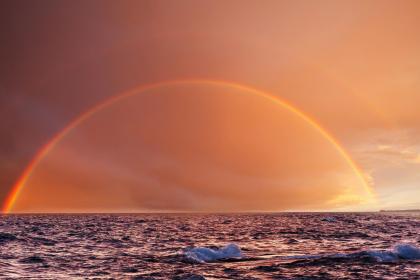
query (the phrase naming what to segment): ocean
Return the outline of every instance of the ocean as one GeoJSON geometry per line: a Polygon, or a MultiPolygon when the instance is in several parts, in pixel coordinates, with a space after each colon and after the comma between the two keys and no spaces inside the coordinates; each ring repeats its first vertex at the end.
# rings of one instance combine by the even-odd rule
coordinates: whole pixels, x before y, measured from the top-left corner
{"type": "Polygon", "coordinates": [[[0,279],[187,279],[191,280],[214,279],[420,279],[420,212],[381,212],[377,213],[273,213],[231,214],[72,214],[6,215],[0,216],[0,279]]]}

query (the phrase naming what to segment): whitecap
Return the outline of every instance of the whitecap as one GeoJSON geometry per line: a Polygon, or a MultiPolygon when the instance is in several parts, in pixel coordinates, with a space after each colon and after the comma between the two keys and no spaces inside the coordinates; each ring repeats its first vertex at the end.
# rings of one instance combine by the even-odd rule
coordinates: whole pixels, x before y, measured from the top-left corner
{"type": "Polygon", "coordinates": [[[405,243],[401,243],[403,244],[398,244],[394,246],[391,250],[369,250],[365,251],[366,254],[378,262],[393,262],[401,260],[420,260],[420,248],[419,248],[413,244],[405,243]]]}
{"type": "Polygon", "coordinates": [[[321,221],[330,222],[337,222],[337,219],[336,218],[331,216],[329,216],[322,218],[321,221]]]}
{"type": "Polygon", "coordinates": [[[398,261],[399,259],[398,255],[391,251],[385,250],[381,251],[373,250],[367,250],[358,255],[362,256],[365,255],[366,255],[372,259],[370,260],[373,260],[377,262],[391,262],[398,261]]]}
{"type": "Polygon", "coordinates": [[[219,260],[234,259],[239,259],[243,257],[242,251],[238,245],[234,244],[230,244],[226,246],[219,249],[213,249],[205,247],[199,247],[187,248],[183,253],[184,257],[188,260],[193,262],[200,263],[210,262],[219,260]]]}
{"type": "Polygon", "coordinates": [[[412,244],[399,244],[394,247],[394,251],[400,258],[410,260],[420,260],[420,248],[412,244]]]}
{"type": "Polygon", "coordinates": [[[395,262],[407,260],[415,261],[420,260],[420,248],[413,244],[407,243],[396,244],[393,248],[386,250],[362,250],[357,252],[349,253],[340,253],[325,255],[302,255],[282,257],[284,259],[306,260],[311,261],[328,260],[336,262],[341,262],[347,260],[359,261],[378,262],[395,262]]]}

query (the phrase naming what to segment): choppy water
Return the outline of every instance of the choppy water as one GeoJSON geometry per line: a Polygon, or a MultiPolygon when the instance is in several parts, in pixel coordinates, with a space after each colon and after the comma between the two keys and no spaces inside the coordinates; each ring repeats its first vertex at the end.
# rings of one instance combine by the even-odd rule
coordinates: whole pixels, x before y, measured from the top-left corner
{"type": "Polygon", "coordinates": [[[184,214],[86,215],[8,215],[0,217],[0,279],[6,279],[156,279],[321,279],[420,279],[420,215],[415,213],[321,214],[308,213],[283,213],[279,214],[212,214],[188,215],[184,214]]]}

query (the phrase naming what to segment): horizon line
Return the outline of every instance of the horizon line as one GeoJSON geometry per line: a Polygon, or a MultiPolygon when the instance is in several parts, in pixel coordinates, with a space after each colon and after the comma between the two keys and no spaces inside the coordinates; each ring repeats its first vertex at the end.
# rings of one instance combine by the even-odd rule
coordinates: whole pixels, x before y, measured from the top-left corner
{"type": "Polygon", "coordinates": [[[2,213],[0,214],[5,216],[10,215],[58,215],[62,214],[67,215],[83,215],[112,214],[172,214],[264,214],[297,213],[357,213],[369,213],[392,212],[419,212],[420,209],[381,209],[379,210],[357,210],[351,211],[329,210],[325,211],[319,210],[314,210],[300,211],[296,210],[278,211],[161,211],[154,211],[146,212],[148,211],[140,212],[141,211],[133,212],[16,212],[2,213]]]}

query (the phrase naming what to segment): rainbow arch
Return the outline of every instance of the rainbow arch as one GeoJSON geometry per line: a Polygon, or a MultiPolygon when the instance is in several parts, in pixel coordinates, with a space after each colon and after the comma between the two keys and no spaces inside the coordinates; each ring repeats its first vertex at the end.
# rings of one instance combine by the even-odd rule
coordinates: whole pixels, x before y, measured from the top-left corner
{"type": "Polygon", "coordinates": [[[309,116],[288,102],[270,93],[248,86],[233,82],[220,80],[195,79],[185,80],[171,80],[143,85],[122,93],[116,95],[100,103],[81,114],[67,125],[39,150],[27,166],[14,185],[3,203],[2,210],[3,214],[11,213],[14,205],[37,164],[59,143],[62,138],[81,123],[97,112],[119,100],[139,93],[143,91],[165,86],[188,84],[199,84],[220,85],[247,91],[267,99],[285,108],[300,117],[318,131],[323,137],[329,141],[349,165],[360,181],[369,195],[373,197],[373,191],[367,182],[361,170],[347,152],[335,138],[312,117],[309,116]]]}

